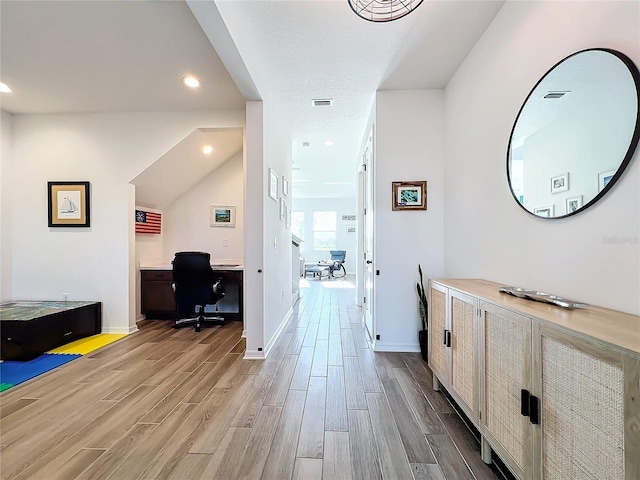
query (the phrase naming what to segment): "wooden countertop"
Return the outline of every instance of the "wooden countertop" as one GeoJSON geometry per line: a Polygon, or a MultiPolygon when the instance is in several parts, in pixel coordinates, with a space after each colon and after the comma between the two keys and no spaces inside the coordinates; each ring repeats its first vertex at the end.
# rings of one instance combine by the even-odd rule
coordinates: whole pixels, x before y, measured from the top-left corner
{"type": "Polygon", "coordinates": [[[568,309],[545,303],[522,299],[497,291],[506,285],[480,279],[453,279],[430,279],[435,283],[467,293],[515,312],[523,314],[575,332],[583,334],[635,353],[640,355],[640,316],[630,314],[595,306],[591,306],[584,308],[568,309]]]}

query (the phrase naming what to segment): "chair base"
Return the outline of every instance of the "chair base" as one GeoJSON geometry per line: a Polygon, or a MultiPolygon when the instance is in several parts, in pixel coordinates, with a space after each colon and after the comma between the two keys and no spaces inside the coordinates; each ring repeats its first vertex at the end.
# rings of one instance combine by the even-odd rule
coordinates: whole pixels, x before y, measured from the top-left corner
{"type": "Polygon", "coordinates": [[[196,317],[183,318],[176,320],[173,328],[177,329],[182,327],[182,326],[195,324],[195,331],[200,333],[202,325],[225,325],[225,318],[218,316],[214,316],[206,317],[201,314],[196,317]]]}

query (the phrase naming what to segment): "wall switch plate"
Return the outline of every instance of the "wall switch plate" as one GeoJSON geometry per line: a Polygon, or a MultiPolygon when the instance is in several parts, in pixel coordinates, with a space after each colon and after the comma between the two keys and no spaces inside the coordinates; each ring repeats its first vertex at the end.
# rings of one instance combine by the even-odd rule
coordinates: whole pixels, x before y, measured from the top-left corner
{"type": "Polygon", "coordinates": [[[228,247],[228,240],[226,239],[225,238],[222,242],[223,247],[228,247]]]}

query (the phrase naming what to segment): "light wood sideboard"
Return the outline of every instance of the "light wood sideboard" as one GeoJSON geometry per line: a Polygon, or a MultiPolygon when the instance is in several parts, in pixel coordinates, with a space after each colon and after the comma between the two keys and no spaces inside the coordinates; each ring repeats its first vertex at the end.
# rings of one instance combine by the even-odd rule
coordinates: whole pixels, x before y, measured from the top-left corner
{"type": "Polygon", "coordinates": [[[524,480],[554,478],[562,479],[597,478],[637,480],[640,476],[640,317],[594,306],[581,309],[566,309],[553,305],[516,298],[498,291],[502,284],[476,279],[433,279],[429,281],[430,329],[429,364],[434,373],[434,389],[444,388],[480,433],[483,460],[490,463],[492,454],[497,454],[516,477],[524,480]]]}

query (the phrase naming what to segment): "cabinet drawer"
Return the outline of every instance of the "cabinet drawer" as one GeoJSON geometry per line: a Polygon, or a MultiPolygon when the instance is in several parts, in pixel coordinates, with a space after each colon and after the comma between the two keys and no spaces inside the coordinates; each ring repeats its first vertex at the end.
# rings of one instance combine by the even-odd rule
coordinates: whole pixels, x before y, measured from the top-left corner
{"type": "Polygon", "coordinates": [[[154,270],[142,270],[141,273],[143,281],[161,281],[163,280],[172,281],[173,279],[172,271],[162,270],[152,271],[154,270]]]}

